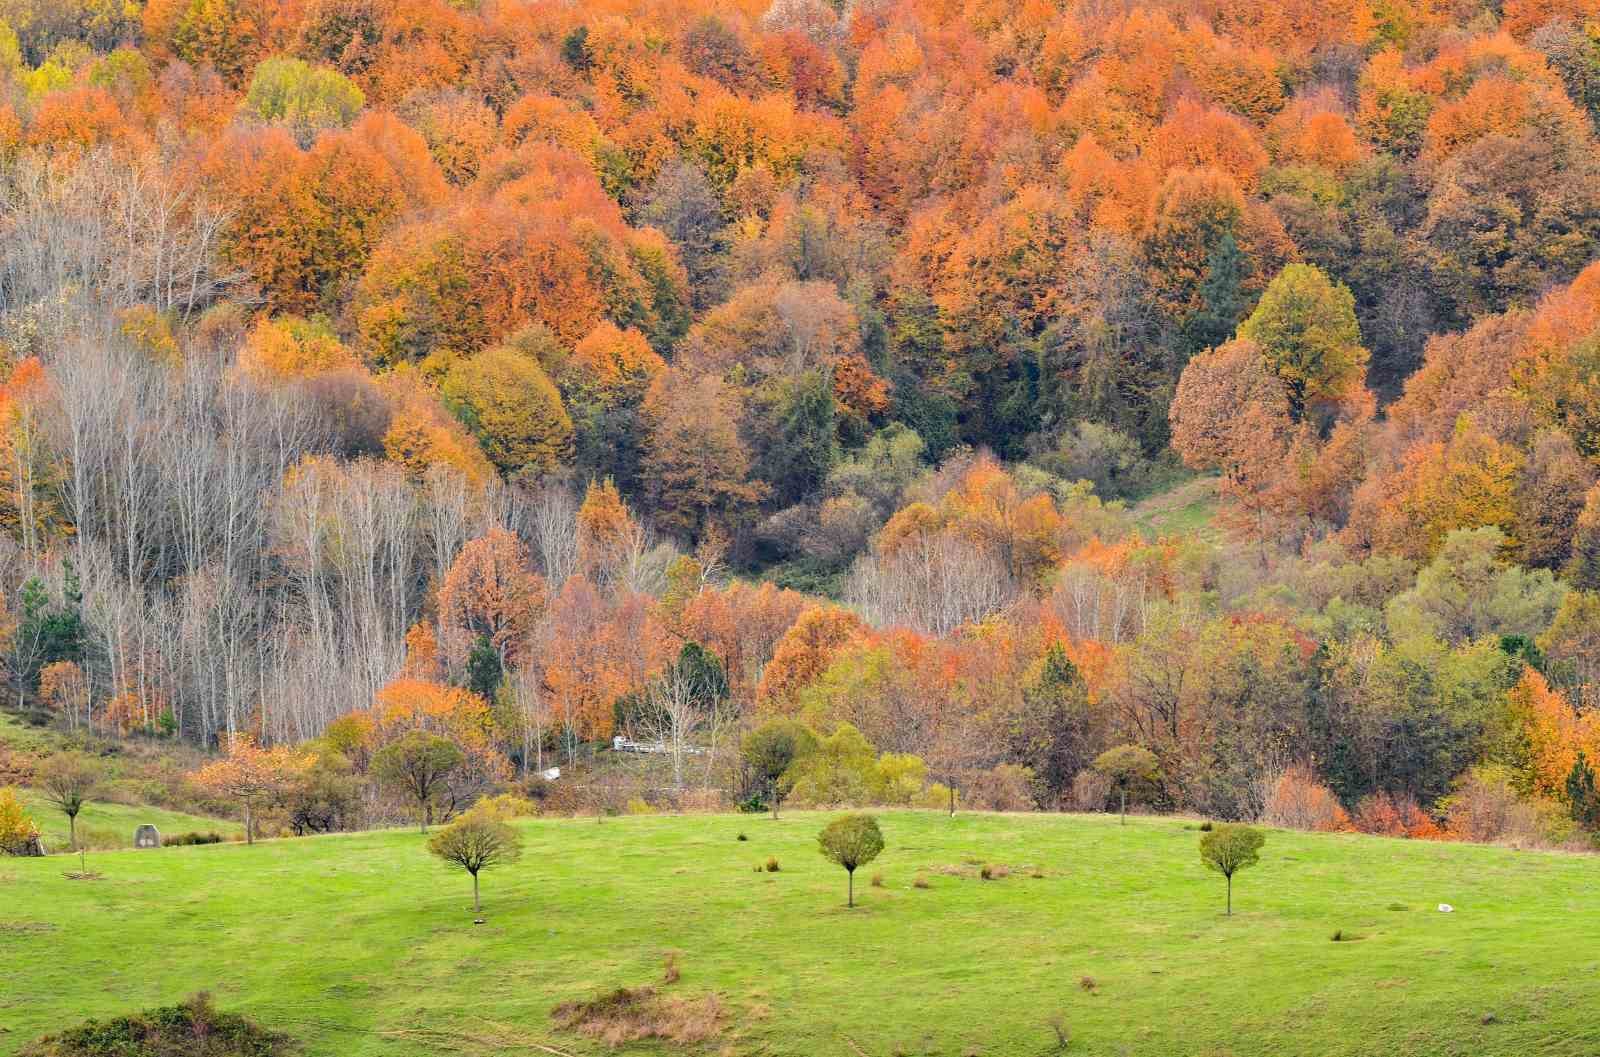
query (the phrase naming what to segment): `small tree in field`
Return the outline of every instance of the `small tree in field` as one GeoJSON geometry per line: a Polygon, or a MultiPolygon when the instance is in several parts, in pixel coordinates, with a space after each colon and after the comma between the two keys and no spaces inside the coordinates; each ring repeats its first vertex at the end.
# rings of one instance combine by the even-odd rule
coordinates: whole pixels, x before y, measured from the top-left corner
{"type": "Polygon", "coordinates": [[[518,861],[522,853],[521,835],[506,823],[491,818],[487,813],[475,810],[463,815],[435,834],[428,842],[429,851],[445,862],[463,869],[471,875],[473,883],[474,914],[480,913],[479,874],[484,870],[518,861]]]}
{"type": "Polygon", "coordinates": [[[844,868],[848,874],[847,905],[853,908],[853,875],[856,869],[874,860],[885,847],[883,836],[875,818],[867,814],[848,814],[836,818],[823,829],[818,837],[820,850],[824,857],[844,868]]]}
{"type": "Polygon", "coordinates": [[[78,752],[64,752],[46,759],[40,767],[36,776],[36,783],[48,801],[69,818],[70,841],[73,847],[77,846],[76,819],[92,795],[100,777],[100,769],[92,760],[78,752]]]}
{"type": "Polygon", "coordinates": [[[1120,792],[1120,808],[1122,825],[1126,820],[1128,786],[1137,782],[1153,781],[1159,772],[1158,759],[1147,749],[1140,745],[1127,744],[1108,749],[1094,760],[1093,769],[1111,779],[1120,792]]]}
{"type": "Polygon", "coordinates": [[[747,735],[742,746],[744,760],[754,773],[770,800],[773,818],[778,819],[780,803],[794,787],[792,767],[795,762],[816,749],[817,739],[810,729],[793,719],[775,719],[764,724],[747,735]]]}
{"type": "Polygon", "coordinates": [[[1227,879],[1227,915],[1231,917],[1231,886],[1234,873],[1259,863],[1259,853],[1265,841],[1265,835],[1259,830],[1249,826],[1221,824],[1202,836],[1200,843],[1200,855],[1203,863],[1209,869],[1222,874],[1227,879]]]}
{"type": "Polygon", "coordinates": [[[417,805],[420,831],[425,833],[432,821],[435,802],[447,787],[450,776],[466,762],[462,750],[450,739],[416,729],[381,749],[373,758],[372,770],[382,784],[398,791],[417,805]]]}

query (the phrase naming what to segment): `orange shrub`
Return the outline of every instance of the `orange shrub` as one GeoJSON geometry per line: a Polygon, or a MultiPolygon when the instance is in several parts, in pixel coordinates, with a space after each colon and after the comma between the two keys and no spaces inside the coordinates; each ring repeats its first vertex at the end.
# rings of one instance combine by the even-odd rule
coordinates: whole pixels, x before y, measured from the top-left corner
{"type": "Polygon", "coordinates": [[[1264,806],[1263,819],[1271,825],[1304,831],[1331,832],[1349,829],[1352,823],[1349,816],[1331,789],[1319,781],[1309,765],[1297,763],[1281,773],[1273,784],[1264,806]]]}

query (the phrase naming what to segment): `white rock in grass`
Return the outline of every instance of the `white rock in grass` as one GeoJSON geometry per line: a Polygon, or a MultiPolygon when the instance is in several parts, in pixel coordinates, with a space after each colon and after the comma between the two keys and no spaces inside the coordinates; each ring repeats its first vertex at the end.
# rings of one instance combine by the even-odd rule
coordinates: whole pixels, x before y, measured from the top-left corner
{"type": "Polygon", "coordinates": [[[1442,913],[1452,913],[1454,909],[1453,906],[1447,903],[1442,903],[1438,905],[1438,911],[1442,913]]]}

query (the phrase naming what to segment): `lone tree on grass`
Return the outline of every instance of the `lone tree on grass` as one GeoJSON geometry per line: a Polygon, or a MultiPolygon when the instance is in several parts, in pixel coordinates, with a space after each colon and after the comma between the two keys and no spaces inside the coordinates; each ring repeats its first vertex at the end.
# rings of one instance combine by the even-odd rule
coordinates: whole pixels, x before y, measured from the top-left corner
{"type": "Polygon", "coordinates": [[[814,734],[800,722],[790,719],[774,719],[753,730],[746,736],[742,748],[744,760],[754,773],[770,800],[773,818],[778,819],[780,803],[794,787],[792,764],[817,749],[817,740],[814,734]]]}
{"type": "Polygon", "coordinates": [[[1223,875],[1227,880],[1227,915],[1231,917],[1231,887],[1233,875],[1238,871],[1259,863],[1259,853],[1265,841],[1265,835],[1259,830],[1249,826],[1221,824],[1202,836],[1199,849],[1202,861],[1207,868],[1223,875]]]}
{"type": "Polygon", "coordinates": [[[821,853],[828,859],[844,868],[848,876],[848,889],[847,906],[853,907],[853,874],[857,868],[874,860],[884,848],[884,840],[876,819],[871,815],[854,813],[841,816],[830,822],[820,833],[818,839],[821,853]]]}
{"type": "Polygon", "coordinates": [[[1096,758],[1092,766],[1094,770],[1111,779],[1120,792],[1121,823],[1125,825],[1126,817],[1128,787],[1133,783],[1153,781],[1158,774],[1159,766],[1157,759],[1149,750],[1140,745],[1126,744],[1109,749],[1096,758]]]}
{"type": "Polygon", "coordinates": [[[87,757],[78,752],[63,752],[46,759],[40,767],[36,776],[38,785],[49,802],[68,818],[71,845],[76,848],[78,844],[76,836],[76,819],[93,794],[101,776],[99,767],[87,757]]]}
{"type": "Polygon", "coordinates": [[[433,820],[433,810],[436,800],[447,787],[451,775],[466,762],[462,750],[448,738],[417,730],[409,733],[381,749],[373,758],[372,769],[380,782],[400,792],[417,805],[421,832],[425,833],[433,820]]]}
{"type": "Polygon", "coordinates": [[[458,818],[429,839],[428,848],[433,855],[468,872],[473,882],[474,914],[480,914],[479,873],[484,870],[518,861],[522,853],[522,838],[512,827],[475,810],[458,818]]]}

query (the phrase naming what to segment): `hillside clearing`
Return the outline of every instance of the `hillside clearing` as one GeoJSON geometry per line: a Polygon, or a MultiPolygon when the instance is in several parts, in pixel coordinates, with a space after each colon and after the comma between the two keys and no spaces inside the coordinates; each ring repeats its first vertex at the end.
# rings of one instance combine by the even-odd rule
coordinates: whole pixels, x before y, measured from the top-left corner
{"type": "Polygon", "coordinates": [[[670,994],[715,995],[729,1014],[718,1045],[731,1054],[1042,1054],[1055,1045],[1048,1019],[1060,1013],[1079,1053],[1258,1055],[1589,1055],[1599,1050],[1600,963],[1587,939],[1599,924],[1600,859],[1476,846],[1271,831],[1261,864],[1236,880],[1234,918],[1222,918],[1222,883],[1199,864],[1196,833],[1180,820],[1047,815],[1027,816],[895,812],[881,816],[889,848],[857,881],[882,873],[883,887],[857,883],[858,910],[844,909],[845,875],[817,855],[815,836],[827,815],[645,817],[519,822],[529,845],[522,864],[484,876],[485,926],[471,924],[469,884],[428,857],[418,833],[398,831],[98,856],[99,881],[66,880],[64,858],[0,862],[0,957],[9,977],[0,997],[0,1054],[89,1016],[113,1016],[212,990],[220,1006],[302,1038],[311,1054],[532,1054],[536,1042],[579,1055],[608,1052],[603,1043],[552,1028],[551,1008],[625,987],[662,986],[663,957],[675,951],[683,975],[670,994]],[[1002,880],[980,880],[983,863],[1010,867],[1002,880]],[[771,854],[783,864],[779,873],[752,870],[771,854]]]}

